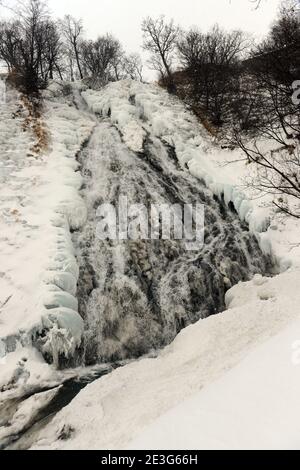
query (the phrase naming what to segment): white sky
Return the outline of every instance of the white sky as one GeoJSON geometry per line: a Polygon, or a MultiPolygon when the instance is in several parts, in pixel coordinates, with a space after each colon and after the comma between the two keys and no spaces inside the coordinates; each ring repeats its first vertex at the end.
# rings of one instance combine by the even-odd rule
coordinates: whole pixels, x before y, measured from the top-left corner
{"type": "Polygon", "coordinates": [[[249,0],[49,0],[50,9],[59,16],[69,13],[75,16],[83,18],[87,34],[93,38],[106,32],[112,33],[121,40],[127,50],[131,52],[139,49],[142,43],[140,27],[143,18],[149,15],[154,17],[164,14],[168,17],[173,17],[175,21],[185,28],[196,25],[205,30],[217,22],[227,29],[235,29],[240,28],[263,36],[276,15],[281,0],[263,0],[260,8],[256,11],[249,0]]]}
{"type": "MultiPolygon", "coordinates": [[[[86,36],[94,38],[107,32],[114,34],[121,42],[127,52],[141,52],[142,36],[140,26],[143,18],[149,15],[155,17],[163,14],[167,17],[172,18],[183,27],[197,26],[204,30],[209,29],[213,24],[218,23],[226,29],[242,29],[261,37],[267,32],[270,23],[274,20],[281,0],[263,0],[260,7],[257,11],[249,0],[48,0],[49,6],[54,15],[59,17],[69,13],[84,20],[86,36]]],[[[6,0],[6,2],[12,4],[15,0],[6,0]]]]}

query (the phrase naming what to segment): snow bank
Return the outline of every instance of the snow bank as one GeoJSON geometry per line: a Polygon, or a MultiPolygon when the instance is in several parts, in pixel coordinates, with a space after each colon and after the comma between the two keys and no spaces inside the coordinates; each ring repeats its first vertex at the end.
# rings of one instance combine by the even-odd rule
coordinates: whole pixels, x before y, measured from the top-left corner
{"type": "Polygon", "coordinates": [[[158,448],[224,448],[243,446],[250,434],[249,446],[257,444],[266,426],[262,447],[273,443],[273,447],[279,446],[286,405],[290,399],[293,405],[286,415],[285,430],[291,420],[290,431],[282,442],[282,446],[294,445],[300,414],[297,396],[300,384],[297,369],[291,367],[293,342],[299,337],[299,271],[290,271],[271,279],[257,276],[253,281],[234,287],[227,296],[229,310],[219,315],[208,318],[186,329],[155,359],[146,358],[128,365],[91,384],[76,397],[71,404],[64,408],[41,434],[35,449],[91,449],[158,448]],[[64,426],[74,430],[69,440],[63,441],[58,438],[64,426]],[[296,326],[277,338],[272,338],[297,319],[296,326]],[[239,363],[238,367],[226,378],[229,369],[234,367],[239,363]],[[191,432],[185,436],[189,426],[191,424],[191,432]],[[264,342],[262,349],[254,349],[264,342]],[[267,409],[263,406],[270,399],[267,409]],[[249,358],[242,362],[250,352],[249,358]],[[212,383],[220,378],[220,382],[212,383]]]}
{"type": "Polygon", "coordinates": [[[14,352],[8,354],[1,363],[0,392],[0,407],[7,400],[13,400],[19,396],[27,396],[36,390],[38,390],[43,386],[50,388],[61,382],[61,373],[55,370],[53,366],[46,364],[41,354],[35,348],[31,347],[25,348],[19,345],[14,352]]]}
{"type": "Polygon", "coordinates": [[[6,422],[4,426],[0,428],[0,450],[10,443],[11,436],[16,436],[25,430],[29,428],[33,424],[36,417],[38,417],[39,412],[49,404],[50,404],[53,399],[59,391],[60,387],[31,396],[30,398],[26,399],[22,402],[16,407],[16,411],[12,414],[11,418],[6,422]]]}
{"type": "Polygon", "coordinates": [[[300,321],[298,320],[277,336],[255,349],[238,365],[221,378],[159,418],[136,439],[129,443],[128,449],[148,449],[161,450],[165,449],[208,450],[299,450],[300,416],[299,390],[300,386],[299,364],[293,360],[294,351],[292,347],[300,336],[300,321]]]}
{"type": "Polygon", "coordinates": [[[143,144],[146,133],[140,122],[141,115],[140,111],[135,105],[135,103],[130,102],[131,95],[130,92],[130,81],[125,81],[112,84],[100,91],[87,90],[82,92],[82,95],[91,111],[100,116],[105,117],[110,117],[111,121],[115,124],[122,134],[124,142],[132,150],[138,152],[143,150],[143,144]]]}
{"type": "Polygon", "coordinates": [[[49,137],[49,149],[41,155],[34,156],[30,150],[35,138],[29,130],[23,133],[22,128],[25,115],[25,111],[17,95],[10,92],[8,102],[2,105],[0,120],[0,141],[2,150],[0,173],[1,180],[0,201],[0,209],[3,216],[0,221],[1,236],[0,311],[1,318],[0,335],[2,347],[2,356],[11,353],[20,346],[29,347],[33,344],[37,347],[58,365],[60,354],[67,358],[82,344],[83,323],[78,314],[78,305],[75,297],[79,272],[71,239],[70,230],[77,230],[85,223],[87,214],[85,205],[79,194],[82,182],[76,159],[76,155],[93,130],[94,120],[74,107],[72,86],[67,94],[59,84],[53,82],[45,93],[45,100],[43,117],[49,137]]]}

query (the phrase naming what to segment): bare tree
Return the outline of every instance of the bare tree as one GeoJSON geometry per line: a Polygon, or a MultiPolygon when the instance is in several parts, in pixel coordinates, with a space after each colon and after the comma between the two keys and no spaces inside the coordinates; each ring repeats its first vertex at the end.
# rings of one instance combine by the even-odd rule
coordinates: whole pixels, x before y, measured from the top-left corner
{"type": "Polygon", "coordinates": [[[144,36],[143,48],[152,54],[150,61],[152,68],[160,73],[162,77],[166,77],[168,82],[168,87],[171,92],[175,92],[175,89],[172,72],[172,67],[174,60],[174,55],[176,48],[176,44],[179,33],[179,27],[175,25],[173,20],[167,22],[163,15],[157,19],[153,19],[149,17],[144,20],[142,24],[142,29],[144,36]]]}
{"type": "Polygon", "coordinates": [[[125,53],[122,47],[120,42],[117,40],[118,47],[116,49],[115,53],[112,58],[112,69],[110,79],[114,81],[118,81],[127,78],[126,73],[124,67],[125,53]]]}
{"type": "MultiPolygon", "coordinates": [[[[14,74],[14,80],[17,86],[19,86],[28,94],[38,91],[38,89],[46,85],[49,70],[49,64],[46,65],[47,57],[47,53],[49,59],[49,38],[53,39],[49,29],[53,32],[55,28],[54,24],[50,22],[49,17],[45,3],[40,0],[29,0],[26,2],[18,2],[18,10],[15,14],[16,19],[1,23],[0,28],[0,57],[8,66],[9,71],[14,74]]],[[[52,46],[51,58],[56,54],[52,46]]]]}
{"type": "Polygon", "coordinates": [[[183,92],[189,100],[201,107],[210,118],[215,125],[221,125],[224,121],[229,107],[232,106],[238,95],[240,67],[239,65],[242,54],[249,46],[249,41],[246,35],[240,31],[235,31],[227,33],[222,30],[216,25],[209,32],[204,34],[198,30],[193,29],[182,35],[178,43],[179,58],[183,67],[184,72],[186,79],[183,85],[183,92]]]}
{"type": "Polygon", "coordinates": [[[110,35],[105,36],[101,36],[95,41],[83,41],[81,47],[84,69],[87,76],[94,86],[102,86],[110,80],[118,80],[119,78],[118,64],[123,54],[121,43],[110,35]]]}
{"type": "Polygon", "coordinates": [[[41,63],[41,73],[45,80],[49,79],[53,79],[56,71],[59,76],[62,80],[62,75],[61,62],[63,57],[62,48],[63,46],[60,37],[59,31],[56,24],[52,20],[48,20],[44,25],[45,49],[43,55],[43,59],[41,63]]]}
{"type": "Polygon", "coordinates": [[[300,68],[300,21],[298,7],[295,2],[285,2],[282,6],[278,18],[272,27],[269,35],[265,41],[255,50],[247,64],[247,72],[251,81],[258,91],[259,99],[256,104],[254,111],[257,116],[257,121],[254,127],[256,138],[263,137],[268,139],[268,146],[270,150],[262,150],[256,142],[245,144],[245,137],[242,137],[240,132],[235,132],[235,140],[250,161],[256,163],[257,173],[250,183],[251,187],[270,194],[274,195],[274,205],[282,212],[300,218],[299,204],[300,200],[300,105],[292,100],[293,86],[293,81],[299,78],[300,68]]]}
{"type": "Polygon", "coordinates": [[[272,27],[269,36],[253,52],[247,63],[247,71],[250,81],[254,83],[260,95],[255,112],[259,118],[255,127],[258,134],[262,134],[283,145],[289,145],[289,140],[293,138],[300,139],[300,119],[299,106],[292,101],[293,87],[293,82],[299,79],[300,75],[300,19],[294,2],[286,2],[281,9],[279,17],[272,27]]]}
{"type": "Polygon", "coordinates": [[[13,27],[18,25],[14,22],[8,21],[1,21],[0,26],[0,55],[1,59],[7,66],[9,74],[11,73],[14,67],[16,67],[19,60],[19,51],[20,33],[19,28],[13,27]]]}
{"type": "Polygon", "coordinates": [[[300,218],[300,148],[298,144],[292,144],[277,148],[266,152],[260,149],[257,143],[253,145],[249,146],[245,144],[239,135],[237,139],[240,147],[246,155],[249,161],[255,163],[257,171],[255,177],[248,182],[250,186],[260,192],[273,195],[274,197],[273,203],[278,210],[294,217],[300,218]]]}
{"type": "Polygon", "coordinates": [[[71,76],[73,81],[74,79],[73,63],[75,62],[78,70],[79,78],[83,80],[83,75],[81,62],[80,51],[83,33],[83,27],[82,20],[78,20],[70,15],[66,15],[61,22],[61,29],[65,39],[66,43],[66,49],[69,54],[69,62],[71,69],[71,76]]]}
{"type": "Polygon", "coordinates": [[[71,80],[87,78],[94,86],[136,75],[141,78],[142,65],[137,55],[126,58],[125,53],[119,41],[110,35],[101,36],[95,41],[88,41],[83,39],[83,27],[82,22],[68,15],[60,22],[53,21],[48,13],[45,3],[41,0],[16,0],[18,9],[12,9],[14,14],[11,20],[0,22],[0,60],[6,64],[9,72],[13,74],[15,85],[21,85],[29,93],[46,85],[48,79],[53,79],[56,75],[62,80],[66,78],[71,80]]]}
{"type": "Polygon", "coordinates": [[[140,55],[136,53],[132,53],[124,58],[123,64],[125,73],[130,79],[138,81],[143,82],[143,65],[142,60],[140,55]]]}

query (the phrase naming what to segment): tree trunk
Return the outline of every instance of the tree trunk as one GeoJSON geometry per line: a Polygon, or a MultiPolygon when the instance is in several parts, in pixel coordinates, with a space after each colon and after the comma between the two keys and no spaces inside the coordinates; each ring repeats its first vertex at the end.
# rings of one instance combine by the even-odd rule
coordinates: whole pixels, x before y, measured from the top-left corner
{"type": "Polygon", "coordinates": [[[79,73],[80,78],[81,80],[83,79],[83,75],[80,62],[79,56],[78,49],[76,44],[74,44],[74,49],[76,61],[79,73]]]}

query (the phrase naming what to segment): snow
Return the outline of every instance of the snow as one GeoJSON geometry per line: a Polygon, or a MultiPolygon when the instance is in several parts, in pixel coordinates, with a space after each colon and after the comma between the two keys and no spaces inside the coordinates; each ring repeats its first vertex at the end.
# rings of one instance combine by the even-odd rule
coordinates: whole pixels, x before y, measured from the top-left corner
{"type": "Polygon", "coordinates": [[[52,390],[36,394],[25,400],[18,405],[10,420],[4,426],[0,428],[0,438],[1,446],[5,446],[7,442],[8,443],[11,436],[17,436],[23,431],[30,427],[31,424],[38,415],[39,411],[49,404],[57,394],[59,391],[60,387],[57,387],[52,390]]]}
{"type": "Polygon", "coordinates": [[[0,129],[0,141],[2,150],[0,172],[1,183],[0,196],[1,264],[0,283],[0,336],[2,347],[7,355],[20,345],[28,348],[46,326],[50,338],[47,344],[49,354],[57,356],[70,348],[69,354],[80,345],[83,328],[77,312],[77,301],[75,297],[79,272],[70,234],[70,230],[76,230],[84,224],[86,219],[86,207],[79,194],[82,183],[76,159],[76,154],[85,140],[89,137],[94,126],[93,120],[76,109],[70,97],[61,97],[61,86],[53,83],[45,94],[48,99],[44,103],[43,118],[49,138],[49,148],[40,154],[36,154],[31,150],[36,138],[30,128],[22,130],[27,113],[20,96],[8,89],[6,103],[1,104],[0,129]],[[61,348],[57,351],[51,350],[50,345],[61,348]]]}
{"type": "Polygon", "coordinates": [[[128,445],[128,449],[139,450],[147,449],[160,450],[166,449],[207,450],[299,450],[300,419],[299,389],[300,385],[299,365],[292,361],[292,346],[300,334],[300,321],[297,320],[275,337],[259,346],[235,367],[220,378],[190,398],[160,417],[128,445]]]}
{"type": "MultiPolygon", "coordinates": [[[[234,287],[227,296],[228,310],[222,314],[203,320],[181,332],[172,344],[162,351],[156,359],[146,358],[128,365],[91,384],[76,397],[71,404],[64,408],[41,434],[34,449],[120,449],[140,447],[149,448],[172,448],[180,449],[192,446],[226,448],[243,446],[247,439],[247,417],[249,421],[249,432],[258,437],[249,440],[248,445],[254,445],[264,431],[261,427],[262,419],[269,421],[273,406],[274,418],[270,427],[276,437],[272,445],[277,446],[281,434],[285,399],[291,399],[290,419],[294,422],[291,429],[295,430],[300,417],[298,399],[300,380],[298,369],[292,366],[292,346],[299,336],[299,271],[289,271],[273,278],[256,277],[251,281],[234,287]],[[75,431],[69,441],[60,441],[57,437],[64,425],[71,426],[75,431]],[[263,405],[254,413],[258,398],[270,403],[264,416],[263,405]],[[174,432],[169,431],[174,420],[178,424],[174,432]],[[203,416],[203,424],[198,422],[198,434],[196,416],[203,416]],[[270,396],[270,390],[275,389],[281,381],[281,387],[270,396]],[[226,379],[231,368],[234,380],[226,379]],[[181,428],[180,421],[183,413],[186,417],[181,428]],[[240,435],[242,440],[235,442],[233,437],[240,435]],[[184,431],[188,432],[189,422],[192,430],[186,437],[184,431]],[[197,404],[192,414],[191,402],[197,404]],[[206,398],[202,407],[202,392],[206,398]],[[236,382],[240,388],[235,392],[236,382]],[[247,371],[250,362],[251,373],[247,371]],[[248,389],[249,380],[253,385],[248,389]],[[212,419],[215,426],[209,424],[212,419]],[[158,445],[157,436],[161,438],[158,445]],[[218,399],[219,405],[214,407],[218,399]],[[286,327],[289,333],[284,333],[286,327]]],[[[272,436],[266,427],[266,438],[260,442],[262,447],[269,445],[272,436]]],[[[294,444],[287,438],[286,446],[294,444]]]]}
{"type": "Polygon", "coordinates": [[[115,124],[122,133],[124,142],[127,144],[130,149],[137,152],[143,150],[143,143],[146,133],[139,121],[140,117],[137,107],[129,102],[130,95],[129,94],[130,91],[126,85],[131,83],[124,80],[122,87],[118,84],[113,84],[108,88],[109,92],[100,91],[100,92],[91,90],[83,91],[82,95],[86,102],[92,112],[104,117],[109,116],[113,124],[115,124]]]}
{"type": "Polygon", "coordinates": [[[19,345],[15,351],[7,355],[1,366],[0,391],[1,389],[0,399],[0,403],[3,403],[7,400],[12,400],[20,396],[26,396],[33,392],[31,391],[38,390],[43,385],[50,388],[58,383],[60,383],[61,377],[60,373],[54,370],[53,366],[46,364],[41,355],[35,348],[31,347],[25,348],[19,345]]]}
{"type": "Polygon", "coordinates": [[[84,329],[84,324],[82,319],[78,312],[77,312],[68,308],[59,307],[61,308],[54,308],[42,318],[42,328],[49,332],[48,333],[42,348],[43,355],[47,353],[53,356],[54,360],[54,364],[59,365],[59,355],[63,354],[65,358],[69,358],[72,359],[75,353],[76,349],[80,347],[82,340],[84,329]]]}

